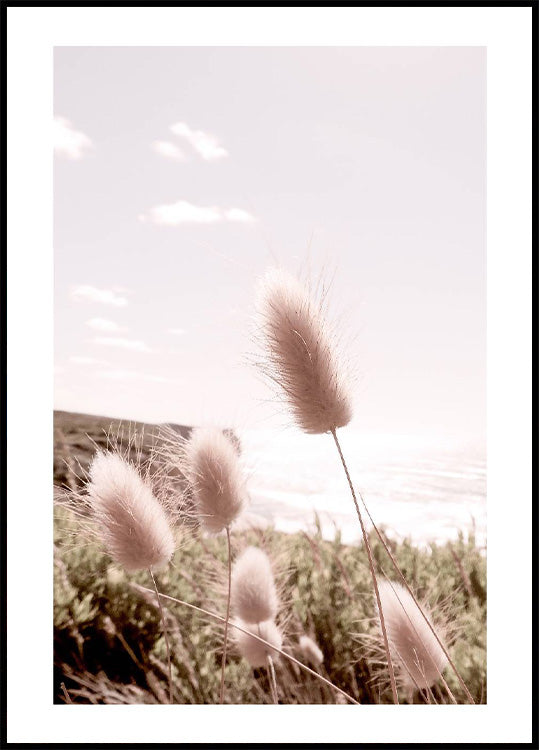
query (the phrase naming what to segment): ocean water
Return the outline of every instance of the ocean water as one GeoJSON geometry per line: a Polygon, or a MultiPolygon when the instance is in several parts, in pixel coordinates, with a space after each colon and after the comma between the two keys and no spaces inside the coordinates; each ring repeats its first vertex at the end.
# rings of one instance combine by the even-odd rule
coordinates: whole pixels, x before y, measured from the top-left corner
{"type": "MultiPolygon", "coordinates": [[[[475,534],[478,545],[486,547],[486,454],[484,445],[406,435],[362,434],[341,430],[339,438],[356,490],[360,491],[377,525],[383,525],[388,535],[396,540],[408,537],[419,547],[457,538],[459,532],[475,534]]],[[[340,529],[344,543],[359,542],[360,529],[345,475],[331,435],[311,436],[291,429],[279,431],[247,431],[241,435],[244,462],[249,475],[250,517],[255,521],[273,523],[277,529],[288,532],[313,531],[315,514],[319,517],[324,537],[333,538],[336,528],[340,529]]]]}

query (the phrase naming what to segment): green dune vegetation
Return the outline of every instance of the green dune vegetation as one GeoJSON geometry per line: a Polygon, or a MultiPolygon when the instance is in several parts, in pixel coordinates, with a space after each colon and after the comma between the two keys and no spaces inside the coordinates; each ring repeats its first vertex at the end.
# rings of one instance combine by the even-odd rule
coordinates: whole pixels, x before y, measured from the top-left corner
{"type": "MultiPolygon", "coordinates": [[[[54,586],[54,701],[58,703],[168,703],[169,676],[162,620],[149,572],[126,573],[85,531],[86,520],[61,502],[64,493],[80,490],[94,451],[111,443],[131,444],[131,454],[139,462],[147,458],[157,439],[156,426],[56,411],[54,426],[54,477],[55,497],[54,586]]],[[[338,532],[332,541],[323,540],[319,525],[316,533],[283,534],[271,528],[246,529],[232,534],[233,556],[249,544],[263,549],[272,561],[280,601],[276,622],[282,635],[282,650],[310,668],[312,673],[281,655],[274,655],[275,681],[273,690],[269,669],[251,666],[238,650],[233,625],[230,629],[225,671],[224,703],[344,703],[349,699],[329,685],[328,681],[359,703],[391,703],[393,699],[380,642],[380,630],[365,547],[342,545],[338,532]],[[306,634],[321,650],[322,661],[299,641],[306,634]]],[[[434,625],[444,636],[451,658],[476,703],[486,703],[486,561],[471,537],[421,551],[406,541],[398,543],[385,539],[417,599],[428,603],[434,625]]],[[[175,703],[219,703],[224,624],[171,599],[161,599],[170,643],[173,699],[175,703]]],[[[192,523],[177,539],[177,547],[169,565],[155,574],[161,593],[222,616],[226,607],[227,544],[225,535],[208,535],[192,523]]],[[[457,703],[469,702],[453,670],[446,666],[441,680],[426,690],[399,683],[399,703],[449,703],[451,694],[457,703]]],[[[379,538],[369,534],[377,571],[396,581],[379,538]]],[[[190,428],[174,425],[174,430],[187,437],[190,428]]]]}

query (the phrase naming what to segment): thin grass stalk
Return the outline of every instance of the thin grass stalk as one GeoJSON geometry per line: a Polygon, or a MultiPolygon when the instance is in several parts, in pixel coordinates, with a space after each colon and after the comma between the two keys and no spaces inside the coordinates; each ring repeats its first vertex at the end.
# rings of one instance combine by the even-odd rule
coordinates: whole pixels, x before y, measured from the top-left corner
{"type": "Polygon", "coordinates": [[[140,662],[120,631],[116,630],[115,634],[118,639],[128,654],[135,664],[139,669],[144,669],[143,665],[140,662]]]}
{"type": "Polygon", "coordinates": [[[446,657],[470,703],[475,704],[474,700],[442,641],[439,637],[435,629],[418,601],[413,591],[407,582],[397,562],[374,521],[360,492],[359,496],[367,514],[379,539],[388,555],[390,559],[394,569],[416,605],[444,653],[446,657]]]}
{"type": "MultiPolygon", "coordinates": [[[[346,692],[321,675],[304,664],[290,654],[277,648],[256,634],[243,628],[233,621],[228,624],[241,632],[257,640],[274,651],[297,665],[304,670],[323,682],[331,688],[342,695],[350,702],[357,705],[361,704],[346,692]]],[[[168,595],[137,585],[135,588],[145,592],[155,594],[158,598],[163,598],[181,605],[185,606],[219,622],[225,623],[225,618],[217,614],[192,604],[168,595]]]]}
{"type": "Polygon", "coordinates": [[[453,704],[457,705],[457,701],[454,695],[442,674],[440,674],[440,679],[443,685],[447,692],[450,699],[453,704]]]}
{"type": "Polygon", "coordinates": [[[231,550],[230,529],[228,525],[226,528],[228,556],[228,581],[227,602],[226,617],[224,635],[223,651],[221,669],[220,697],[219,702],[223,704],[224,694],[225,667],[227,651],[228,633],[230,615],[231,595],[231,550]]]}
{"type": "Polygon", "coordinates": [[[273,703],[278,705],[278,698],[276,677],[273,660],[270,654],[267,657],[269,669],[270,680],[270,684],[272,695],[273,703]]]}
{"type": "Polygon", "coordinates": [[[71,704],[73,704],[73,702],[66,687],[64,682],[61,682],[61,687],[66,703],[71,704]]]}
{"type": "Polygon", "coordinates": [[[357,500],[354,488],[342,450],[337,435],[335,427],[331,431],[343,466],[350,489],[360,524],[364,542],[367,553],[373,586],[377,602],[385,650],[394,704],[399,703],[396,683],[393,664],[392,662],[384,617],[378,587],[370,545],[357,500]]]}
{"type": "Polygon", "coordinates": [[[151,569],[148,570],[150,574],[158,601],[160,613],[161,615],[164,635],[167,653],[168,668],[169,676],[169,703],[172,704],[173,700],[172,673],[171,654],[164,612],[161,602],[155,579],[151,569]]]}

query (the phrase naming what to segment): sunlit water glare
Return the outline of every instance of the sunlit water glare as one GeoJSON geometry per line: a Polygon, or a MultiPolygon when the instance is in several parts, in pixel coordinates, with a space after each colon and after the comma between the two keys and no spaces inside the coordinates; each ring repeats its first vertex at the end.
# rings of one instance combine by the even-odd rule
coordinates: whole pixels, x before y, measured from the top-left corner
{"type": "MultiPolygon", "coordinates": [[[[483,444],[460,444],[454,440],[442,441],[403,435],[366,435],[343,430],[339,437],[355,487],[361,492],[377,525],[382,525],[393,539],[408,537],[419,546],[456,539],[460,530],[465,536],[474,532],[479,546],[486,546],[486,458],[483,444]]],[[[261,517],[283,531],[313,530],[315,514],[319,516],[324,537],[333,538],[336,526],[341,530],[343,542],[350,543],[359,541],[360,529],[344,473],[331,435],[312,436],[290,430],[278,431],[247,431],[241,435],[244,460],[249,474],[250,512],[261,517]]]]}

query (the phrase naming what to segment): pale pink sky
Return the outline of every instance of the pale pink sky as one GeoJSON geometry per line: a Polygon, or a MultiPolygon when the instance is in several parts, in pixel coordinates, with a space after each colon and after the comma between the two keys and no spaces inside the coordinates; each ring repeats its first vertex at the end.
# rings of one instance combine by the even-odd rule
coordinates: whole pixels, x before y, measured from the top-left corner
{"type": "Polygon", "coordinates": [[[352,339],[349,354],[359,373],[353,427],[360,431],[405,432],[481,439],[486,429],[485,49],[470,47],[416,48],[248,48],[55,48],[55,314],[56,408],[153,421],[230,424],[239,427],[267,427],[284,421],[247,359],[253,348],[249,331],[255,281],[268,265],[279,263],[289,270],[333,275],[332,304],[352,339]]]}

